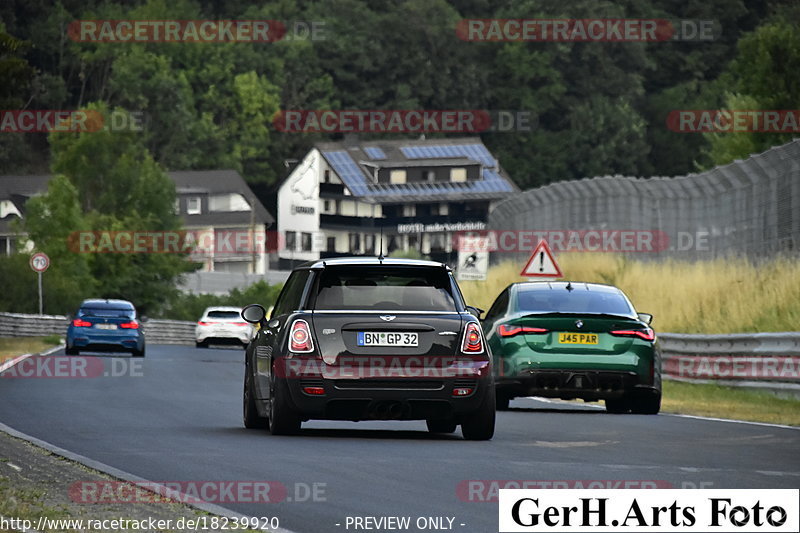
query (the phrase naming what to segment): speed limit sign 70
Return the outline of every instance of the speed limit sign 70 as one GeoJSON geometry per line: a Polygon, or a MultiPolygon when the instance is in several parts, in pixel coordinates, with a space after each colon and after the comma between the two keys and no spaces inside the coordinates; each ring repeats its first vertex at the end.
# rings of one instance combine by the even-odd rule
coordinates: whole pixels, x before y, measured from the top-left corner
{"type": "Polygon", "coordinates": [[[44,252],[39,252],[32,255],[30,259],[30,265],[33,270],[37,272],[43,272],[47,270],[50,264],[49,258],[44,252]]]}

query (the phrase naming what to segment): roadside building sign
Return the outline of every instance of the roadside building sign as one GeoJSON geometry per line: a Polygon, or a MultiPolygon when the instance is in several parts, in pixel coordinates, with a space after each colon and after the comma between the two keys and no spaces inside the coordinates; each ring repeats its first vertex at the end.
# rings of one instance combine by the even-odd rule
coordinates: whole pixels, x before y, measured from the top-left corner
{"type": "Polygon", "coordinates": [[[485,280],[487,277],[489,260],[488,241],[487,237],[474,237],[460,237],[458,248],[458,262],[456,274],[458,281],[472,281],[485,280]]]}

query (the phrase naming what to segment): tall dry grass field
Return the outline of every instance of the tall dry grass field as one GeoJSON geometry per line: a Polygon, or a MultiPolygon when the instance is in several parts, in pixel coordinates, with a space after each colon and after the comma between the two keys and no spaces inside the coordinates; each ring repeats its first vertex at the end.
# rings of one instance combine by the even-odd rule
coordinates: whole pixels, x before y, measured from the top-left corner
{"type": "MultiPolygon", "coordinates": [[[[800,260],[779,259],[755,266],[744,260],[726,259],[699,262],[665,261],[639,261],[616,254],[581,253],[561,253],[557,259],[567,280],[607,283],[620,287],[629,297],[638,311],[652,313],[655,317],[653,324],[655,329],[662,332],[719,333],[781,331],[800,331],[800,260]]],[[[502,263],[491,268],[487,280],[479,282],[459,282],[468,304],[488,309],[496,296],[510,283],[527,279],[519,276],[522,265],[517,263],[502,263]]]]}

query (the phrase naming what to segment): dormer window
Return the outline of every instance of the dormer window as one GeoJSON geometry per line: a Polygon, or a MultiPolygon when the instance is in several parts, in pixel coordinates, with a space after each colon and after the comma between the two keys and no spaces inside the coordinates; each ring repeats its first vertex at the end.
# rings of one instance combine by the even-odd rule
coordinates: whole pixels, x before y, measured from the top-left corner
{"type": "Polygon", "coordinates": [[[201,214],[202,210],[201,209],[201,197],[191,197],[187,198],[187,214],[192,215],[201,214]]]}

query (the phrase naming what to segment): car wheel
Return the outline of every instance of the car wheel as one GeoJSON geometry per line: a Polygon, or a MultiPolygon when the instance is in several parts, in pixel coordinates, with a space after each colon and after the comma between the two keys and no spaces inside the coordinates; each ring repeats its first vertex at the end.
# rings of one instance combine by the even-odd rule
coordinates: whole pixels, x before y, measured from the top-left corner
{"type": "Polygon", "coordinates": [[[76,348],[72,347],[73,348],[67,347],[65,349],[65,354],[69,356],[75,356],[79,355],[80,351],[76,348]]]}
{"type": "Polygon", "coordinates": [[[143,346],[142,350],[135,350],[132,352],[132,356],[135,357],[145,357],[145,349],[143,346]]]}
{"type": "Polygon", "coordinates": [[[509,409],[509,405],[511,398],[507,394],[501,393],[496,393],[496,409],[499,411],[505,411],[509,409]]]}
{"type": "Polygon", "coordinates": [[[196,341],[196,348],[207,348],[208,346],[207,342],[205,341],[196,341]]]}
{"type": "Polygon", "coordinates": [[[463,420],[461,425],[463,437],[467,440],[490,440],[493,436],[495,427],[496,405],[496,395],[491,387],[484,396],[484,399],[479,408],[470,417],[463,420]]]}
{"type": "Polygon", "coordinates": [[[630,401],[627,396],[624,396],[620,398],[611,398],[605,400],[606,410],[608,413],[617,414],[623,414],[628,413],[631,409],[630,401]]]}
{"type": "Polygon", "coordinates": [[[654,393],[651,393],[636,397],[631,406],[632,413],[637,414],[655,415],[660,411],[661,401],[661,392],[654,393]]]}
{"type": "Polygon", "coordinates": [[[454,433],[457,427],[455,420],[449,419],[437,419],[435,420],[429,419],[425,421],[429,432],[434,433],[454,433]]]}
{"type": "Polygon", "coordinates": [[[254,392],[251,384],[252,382],[249,365],[246,365],[243,389],[243,423],[246,428],[251,429],[263,429],[269,426],[267,418],[259,415],[256,406],[254,392]]]}
{"type": "Polygon", "coordinates": [[[272,435],[290,435],[298,432],[301,425],[301,420],[293,411],[288,402],[289,390],[285,379],[275,378],[273,373],[272,387],[269,412],[269,428],[272,435]]]}

